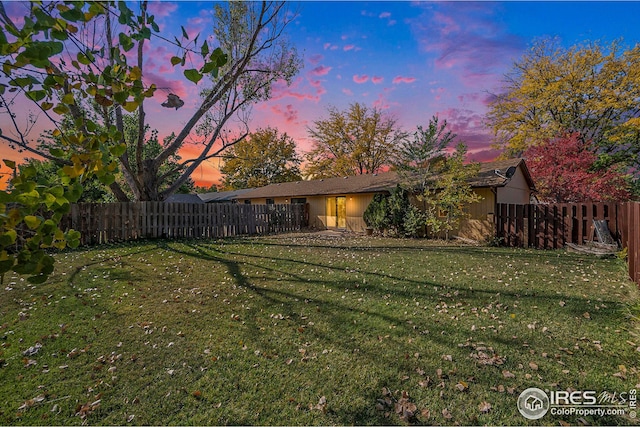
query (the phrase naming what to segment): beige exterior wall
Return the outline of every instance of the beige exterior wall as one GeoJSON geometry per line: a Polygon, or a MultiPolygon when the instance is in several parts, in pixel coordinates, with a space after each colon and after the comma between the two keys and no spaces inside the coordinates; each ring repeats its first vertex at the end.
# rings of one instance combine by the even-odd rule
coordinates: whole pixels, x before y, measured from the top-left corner
{"type": "Polygon", "coordinates": [[[518,167],[514,175],[506,186],[497,188],[497,203],[522,204],[526,204],[530,203],[530,197],[531,191],[523,173],[522,168],[518,167]]]}
{"type": "Polygon", "coordinates": [[[467,210],[470,215],[468,219],[462,220],[458,229],[450,234],[471,240],[483,241],[493,235],[493,218],[495,206],[495,196],[493,192],[490,188],[478,188],[473,190],[483,198],[478,202],[471,204],[467,210]]]}
{"type": "Polygon", "coordinates": [[[360,232],[364,232],[366,228],[366,225],[363,219],[364,212],[372,200],[373,198],[373,194],[360,194],[358,195],[347,196],[347,228],[349,231],[360,232]]]}

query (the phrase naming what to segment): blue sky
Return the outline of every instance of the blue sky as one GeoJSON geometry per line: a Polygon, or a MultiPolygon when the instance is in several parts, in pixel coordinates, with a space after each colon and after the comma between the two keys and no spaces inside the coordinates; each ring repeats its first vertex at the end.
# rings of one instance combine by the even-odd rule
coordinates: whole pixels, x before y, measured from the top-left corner
{"type": "Polygon", "coordinates": [[[294,95],[307,94],[307,98],[290,96],[268,103],[257,110],[256,119],[264,123],[272,122],[284,127],[278,112],[287,111],[286,129],[306,147],[306,127],[325,114],[328,106],[346,108],[350,102],[358,102],[381,108],[398,119],[400,124],[407,129],[426,123],[433,114],[447,119],[452,127],[469,146],[477,159],[489,159],[497,153],[489,149],[491,135],[482,122],[489,94],[499,91],[502,77],[537,39],[549,37],[557,38],[565,47],[597,40],[608,44],[618,38],[631,47],[640,41],[640,3],[636,2],[303,2],[298,4],[300,13],[290,30],[291,38],[305,57],[305,68],[301,71],[294,95]]]}
{"type": "MultiPolygon", "coordinates": [[[[285,131],[297,141],[301,153],[311,147],[306,130],[316,120],[326,117],[328,107],[347,108],[350,103],[359,102],[371,107],[381,108],[407,130],[426,124],[433,114],[446,119],[477,160],[488,160],[499,154],[490,148],[491,134],[483,123],[490,94],[499,91],[501,78],[538,38],[555,37],[564,46],[600,41],[606,44],[619,39],[629,48],[640,42],[640,2],[475,2],[377,1],[373,2],[305,1],[289,3],[290,9],[299,13],[287,30],[289,39],[303,56],[304,65],[291,87],[276,85],[273,99],[254,107],[251,128],[273,126],[285,131]]],[[[199,88],[184,80],[181,69],[170,67],[169,58],[176,53],[169,48],[157,45],[152,40],[149,50],[148,78],[167,91],[178,93],[187,101],[180,111],[169,111],[160,107],[162,93],[157,97],[156,104],[147,107],[150,124],[163,135],[175,130],[186,121],[197,101],[199,88]]],[[[180,35],[180,24],[191,34],[209,34],[213,22],[212,3],[190,1],[176,2],[151,3],[150,9],[166,33],[180,35]]],[[[205,184],[215,181],[217,161],[212,161],[196,173],[195,179],[205,184]]]]}

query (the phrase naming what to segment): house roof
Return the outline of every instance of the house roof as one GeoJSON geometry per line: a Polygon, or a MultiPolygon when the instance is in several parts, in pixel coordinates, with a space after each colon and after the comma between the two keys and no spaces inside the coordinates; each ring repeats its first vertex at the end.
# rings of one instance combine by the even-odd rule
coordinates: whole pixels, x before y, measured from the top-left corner
{"type": "MultiPolygon", "coordinates": [[[[389,191],[402,181],[396,172],[392,171],[378,174],[371,174],[343,177],[273,184],[258,188],[245,190],[234,198],[251,199],[255,198],[302,197],[311,196],[368,193],[377,193],[389,191]]],[[[499,187],[504,186],[508,183],[518,167],[521,167],[530,188],[536,189],[523,159],[517,158],[480,164],[480,172],[469,181],[473,188],[490,187],[499,187]]]]}
{"type": "Polygon", "coordinates": [[[478,174],[470,180],[471,186],[476,188],[483,187],[498,187],[505,186],[513,175],[518,167],[520,167],[531,190],[535,190],[535,185],[524,160],[520,158],[511,158],[513,159],[502,160],[484,163],[480,163],[480,169],[478,174]]]}
{"type": "Polygon", "coordinates": [[[201,199],[197,194],[173,194],[165,200],[165,203],[189,203],[194,204],[192,203],[200,204],[205,203],[201,199]]]}
{"type": "Polygon", "coordinates": [[[220,192],[213,192],[200,194],[198,195],[202,202],[207,203],[219,203],[230,202],[238,198],[245,193],[254,190],[252,189],[239,189],[241,190],[236,190],[220,192]]]}
{"type": "Polygon", "coordinates": [[[399,183],[398,173],[392,172],[378,174],[371,174],[303,181],[281,183],[268,185],[264,187],[254,189],[243,194],[241,198],[265,198],[288,197],[300,197],[322,195],[353,194],[364,193],[376,193],[389,191],[399,183]]]}

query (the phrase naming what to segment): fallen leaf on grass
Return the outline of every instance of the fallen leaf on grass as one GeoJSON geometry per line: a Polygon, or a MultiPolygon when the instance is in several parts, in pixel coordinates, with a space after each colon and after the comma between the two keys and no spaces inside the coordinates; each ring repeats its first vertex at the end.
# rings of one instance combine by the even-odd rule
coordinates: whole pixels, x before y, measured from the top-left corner
{"type": "Polygon", "coordinates": [[[319,400],[318,404],[313,408],[324,412],[326,412],[327,402],[326,397],[324,396],[322,396],[319,400]]]}
{"type": "Polygon", "coordinates": [[[428,375],[426,378],[418,382],[418,385],[421,387],[426,387],[430,385],[431,381],[430,377],[428,375]]]}
{"type": "Polygon", "coordinates": [[[493,353],[490,355],[482,351],[478,351],[478,353],[471,353],[470,357],[477,360],[478,363],[482,365],[491,365],[491,366],[504,364],[505,358],[493,353]]]}
{"type": "Polygon", "coordinates": [[[412,422],[415,417],[417,407],[414,403],[409,400],[409,396],[406,391],[402,391],[402,396],[395,405],[395,411],[400,417],[403,421],[408,422],[412,422]]]}
{"type": "Polygon", "coordinates": [[[620,378],[624,380],[626,380],[627,376],[626,377],[627,369],[625,365],[620,365],[618,366],[619,372],[613,374],[614,377],[620,378]]]}
{"type": "Polygon", "coordinates": [[[32,359],[24,358],[23,359],[24,367],[27,368],[37,365],[37,361],[32,359]]]}
{"type": "Polygon", "coordinates": [[[484,401],[480,403],[478,407],[480,412],[483,413],[488,413],[492,409],[492,405],[489,403],[485,401],[484,401]]]}
{"type": "Polygon", "coordinates": [[[37,354],[40,349],[42,348],[42,344],[38,343],[34,344],[36,345],[30,347],[26,350],[22,352],[23,356],[31,356],[37,354]]]}
{"type": "Polygon", "coordinates": [[[465,381],[459,381],[455,386],[458,391],[463,392],[467,390],[468,390],[469,386],[465,381]]]}
{"type": "Polygon", "coordinates": [[[39,395],[31,399],[25,401],[18,409],[19,410],[27,409],[35,405],[44,401],[45,400],[45,396],[43,395],[39,395]]]}
{"type": "Polygon", "coordinates": [[[515,378],[515,375],[509,371],[507,370],[503,370],[502,373],[503,377],[506,378],[515,378]]]}
{"type": "Polygon", "coordinates": [[[538,368],[539,368],[537,364],[533,362],[529,362],[529,367],[533,370],[538,370],[538,368]]]}
{"type": "Polygon", "coordinates": [[[589,313],[588,312],[584,312],[586,313],[583,313],[583,317],[586,319],[591,319],[591,317],[589,313]]]}
{"type": "Polygon", "coordinates": [[[84,404],[80,405],[80,404],[77,405],[76,410],[75,416],[79,416],[80,418],[84,419],[93,412],[100,407],[101,400],[100,399],[93,402],[88,402],[84,404]]]}
{"type": "Polygon", "coordinates": [[[446,408],[442,410],[442,414],[444,418],[449,419],[453,418],[452,417],[451,413],[446,408]]]}

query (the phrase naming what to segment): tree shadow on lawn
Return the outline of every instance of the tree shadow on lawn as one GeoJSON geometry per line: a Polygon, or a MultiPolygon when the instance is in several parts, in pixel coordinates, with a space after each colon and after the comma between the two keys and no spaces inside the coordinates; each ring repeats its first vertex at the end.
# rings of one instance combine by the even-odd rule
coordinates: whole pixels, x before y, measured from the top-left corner
{"type": "MultiPolygon", "coordinates": [[[[462,299],[468,298],[479,299],[483,297],[494,297],[498,294],[502,296],[516,299],[527,298],[536,300],[574,302],[565,311],[575,310],[574,315],[581,315],[585,312],[582,307],[590,298],[559,294],[555,288],[552,292],[541,292],[531,287],[518,291],[502,289],[498,290],[494,289],[471,288],[428,280],[419,280],[373,271],[368,271],[359,264],[353,271],[361,274],[375,277],[381,280],[402,282],[408,285],[415,285],[410,290],[392,289],[394,293],[404,298],[421,297],[431,301],[443,299],[437,291],[427,291],[427,285],[432,289],[458,291],[457,298],[462,299]]],[[[242,274],[241,266],[250,266],[289,276],[295,281],[301,284],[327,284],[327,278],[317,279],[308,279],[284,269],[279,269],[260,263],[230,261],[224,256],[236,256],[258,260],[276,261],[281,263],[298,264],[300,268],[311,267],[326,269],[341,273],[346,272],[344,267],[283,257],[266,257],[245,252],[235,252],[225,249],[221,250],[211,244],[196,243],[184,244],[194,252],[182,251],[165,243],[159,247],[189,256],[194,256],[200,259],[224,263],[239,285],[244,285],[247,279],[242,274]]],[[[360,288],[375,292],[380,296],[388,294],[390,290],[379,286],[373,286],[370,281],[364,286],[360,280],[352,279],[350,280],[340,280],[336,285],[352,290],[360,288]]],[[[542,258],[549,258],[556,259],[558,255],[548,251],[541,251],[541,257],[526,251],[519,250],[508,255],[519,258],[533,258],[538,261],[542,258]]],[[[477,256],[505,255],[504,252],[483,252],[474,251],[469,248],[464,253],[477,256]]],[[[618,305],[622,305],[620,301],[609,299],[601,299],[602,303],[618,305]]],[[[385,248],[359,248],[360,251],[375,252],[385,248]]],[[[574,258],[577,262],[594,260],[579,256],[574,258]]],[[[343,247],[320,246],[329,249],[352,249],[343,247]]],[[[421,248],[407,248],[411,251],[421,248]]],[[[274,245],[289,248],[286,245],[274,245]]],[[[396,249],[408,249],[402,247],[396,249]]]]}
{"type": "MultiPolygon", "coordinates": [[[[388,324],[393,324],[409,333],[421,327],[427,328],[431,323],[417,319],[371,311],[365,307],[356,307],[330,300],[310,297],[302,292],[298,293],[274,288],[260,287],[251,281],[251,277],[244,272],[243,268],[251,267],[270,272],[275,276],[271,278],[255,277],[261,280],[278,280],[277,275],[288,276],[291,283],[298,283],[302,291],[310,286],[326,285],[330,287],[373,294],[372,298],[383,298],[388,295],[392,294],[409,301],[416,300],[434,304],[462,301],[471,306],[480,307],[501,301],[508,305],[515,301],[527,306],[547,304],[558,308],[561,300],[567,305],[561,308],[562,314],[566,319],[582,318],[590,298],[559,294],[554,289],[544,292],[529,288],[520,291],[475,288],[471,289],[456,285],[446,284],[428,280],[418,280],[370,271],[360,267],[357,273],[373,278],[363,285],[361,279],[331,279],[325,276],[319,279],[310,279],[283,269],[272,266],[273,262],[300,265],[300,270],[306,267],[325,268],[341,273],[345,272],[344,268],[335,266],[283,257],[266,257],[258,255],[225,250],[221,251],[214,247],[200,243],[184,244],[191,250],[184,250],[163,242],[159,247],[188,256],[223,264],[237,285],[250,290],[276,308],[289,301],[304,301],[322,306],[323,310],[332,314],[331,318],[334,323],[352,322],[354,317],[363,316],[370,316],[388,324]],[[408,285],[403,288],[399,284],[390,288],[383,285],[386,280],[408,285]],[[243,261],[229,260],[230,256],[244,257],[243,261]],[[260,260],[269,261],[269,264],[259,262],[260,260]],[[413,324],[408,324],[407,320],[412,320],[413,324]]],[[[619,301],[603,297],[599,302],[607,305],[609,309],[597,312],[597,319],[603,324],[615,324],[625,319],[621,309],[626,306],[619,301]]],[[[439,335],[431,334],[425,338],[450,346],[451,342],[446,336],[460,332],[455,327],[441,324],[437,327],[446,333],[439,335]]],[[[384,330],[367,332],[374,337],[376,333],[384,334],[384,330]]],[[[508,344],[515,344],[519,341],[513,341],[508,344]]],[[[379,357],[376,353],[371,357],[379,357]]]]}
{"type": "MultiPolygon", "coordinates": [[[[585,322],[582,316],[590,300],[586,297],[560,294],[551,286],[541,292],[531,288],[518,290],[481,288],[472,289],[430,280],[418,280],[369,270],[360,264],[356,272],[368,278],[366,285],[359,279],[345,279],[345,267],[301,260],[280,255],[275,258],[200,242],[186,243],[161,242],[156,245],[162,249],[224,266],[236,285],[260,297],[266,304],[260,312],[254,311],[245,318],[246,326],[242,333],[263,348],[269,348],[271,336],[260,331],[270,311],[290,310],[289,329],[293,330],[303,321],[299,313],[309,306],[318,306],[323,324],[334,332],[331,336],[318,327],[305,328],[303,341],[318,342],[320,346],[337,348],[354,363],[371,366],[378,370],[380,366],[394,366],[389,374],[376,376],[360,397],[372,405],[340,405],[326,415],[339,424],[386,424],[393,421],[374,409],[382,387],[411,387],[400,380],[398,373],[403,372],[414,377],[417,367],[432,374],[443,365],[442,356],[450,353],[459,362],[459,378],[464,379],[478,375],[482,384],[502,379],[501,369],[517,369],[509,359],[504,366],[475,366],[468,356],[474,350],[464,345],[471,335],[500,352],[528,354],[535,338],[527,335],[527,320],[520,317],[516,320],[518,331],[508,329],[508,312],[497,314],[506,321],[504,329],[497,333],[491,330],[472,333],[443,316],[434,322],[430,311],[408,314],[400,309],[383,312],[367,307],[366,301],[361,305],[335,299],[342,289],[367,293],[367,298],[383,298],[390,293],[406,301],[416,300],[434,306],[444,301],[448,303],[463,302],[471,306],[479,307],[500,302],[510,305],[517,301],[521,306],[549,305],[548,311],[559,313],[556,321],[585,322]],[[325,274],[318,279],[291,272],[297,268],[283,268],[278,265],[298,266],[297,271],[307,268],[327,269],[340,274],[335,278],[325,274]],[[326,297],[305,295],[305,290],[323,285],[339,291],[326,297]],[[394,325],[398,332],[391,338],[401,345],[375,340],[389,333],[388,325],[394,325]],[[262,279],[268,283],[279,280],[291,288],[259,286],[262,279]],[[413,347],[422,354],[419,360],[409,356],[413,347]],[[264,276],[253,275],[248,271],[254,268],[269,274],[264,276]],[[335,331],[345,331],[345,336],[336,336],[335,331]],[[406,345],[407,338],[414,339],[414,344],[406,345]],[[559,301],[565,301],[566,307],[560,308],[559,301]],[[384,285],[390,281],[398,282],[391,286],[384,285]],[[357,326],[344,327],[358,321],[357,326]],[[428,328],[434,330],[422,334],[428,328]]],[[[611,298],[603,298],[600,302],[608,305],[607,309],[592,314],[599,327],[616,325],[625,320],[621,309],[624,304],[611,298]]],[[[581,327],[575,330],[576,337],[562,337],[550,341],[548,336],[537,337],[547,351],[557,351],[559,346],[571,346],[584,331],[581,327]]],[[[557,254],[546,251],[533,255],[526,251],[516,250],[507,254],[515,258],[534,259],[557,258],[557,254]]],[[[576,355],[583,367],[597,363],[591,359],[602,357],[602,353],[586,349],[576,355]]],[[[465,252],[478,256],[506,255],[503,250],[464,248],[465,252]]],[[[407,250],[411,252],[425,249],[397,247],[390,250],[407,250]]],[[[390,248],[358,248],[373,252],[390,248]]],[[[342,247],[320,246],[327,249],[352,249],[342,247]]],[[[330,384],[320,384],[318,389],[323,390],[330,384]]],[[[374,307],[385,309],[378,301],[374,307]]],[[[271,245],[289,249],[288,245],[271,245]]],[[[437,252],[443,248],[426,248],[437,252]]],[[[620,363],[631,363],[623,357],[620,363]]],[[[446,247],[452,252],[460,249],[446,247]]]]}

